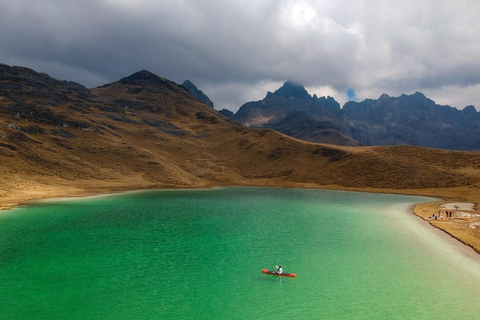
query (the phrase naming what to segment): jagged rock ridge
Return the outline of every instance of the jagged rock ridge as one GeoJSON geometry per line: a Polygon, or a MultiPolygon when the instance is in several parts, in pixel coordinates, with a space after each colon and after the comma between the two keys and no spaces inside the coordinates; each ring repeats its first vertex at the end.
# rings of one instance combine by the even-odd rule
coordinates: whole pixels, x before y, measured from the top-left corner
{"type": "Polygon", "coordinates": [[[191,81],[187,79],[182,84],[182,86],[186,88],[191,94],[201,102],[213,108],[214,108],[214,104],[213,103],[205,93],[197,88],[191,81]]]}
{"type": "MultiPolygon", "coordinates": [[[[478,175],[468,176],[468,170],[478,170],[479,153],[465,153],[407,147],[369,148],[356,148],[329,146],[303,142],[267,129],[251,129],[238,125],[196,99],[182,87],[146,71],[139,72],[115,82],[90,90],[78,84],[57,80],[29,69],[0,65],[0,176],[0,199],[15,202],[15,194],[24,192],[23,200],[38,196],[53,196],[148,188],[195,187],[226,185],[310,186],[333,185],[351,188],[424,188],[461,186],[478,183],[478,175]],[[459,171],[465,163],[470,167],[459,171]]],[[[309,97],[302,93],[280,91],[268,95],[281,106],[285,99],[297,102],[304,99],[315,110],[319,108],[325,113],[339,109],[332,99],[309,97]]],[[[277,124],[290,131],[289,123],[304,123],[311,127],[311,113],[306,106],[304,113],[290,113],[277,124]]],[[[317,117],[313,123],[322,125],[324,130],[336,130],[331,121],[317,117]]]]}
{"type": "Polygon", "coordinates": [[[234,115],[235,114],[231,111],[227,109],[223,109],[219,110],[219,113],[225,116],[226,117],[231,119],[234,115]]]}
{"type": "Polygon", "coordinates": [[[480,114],[472,105],[462,110],[437,104],[418,92],[411,95],[403,95],[399,97],[391,97],[383,93],[378,100],[368,99],[361,102],[348,101],[342,109],[332,97],[322,97],[310,96],[303,86],[287,81],[283,86],[273,93],[269,92],[263,100],[244,104],[232,118],[239,123],[247,126],[271,128],[297,138],[315,142],[322,142],[353,146],[366,145],[370,146],[381,145],[408,145],[457,150],[480,150],[480,114]]]}
{"type": "Polygon", "coordinates": [[[299,139],[315,142],[320,142],[340,145],[359,146],[360,144],[349,137],[343,132],[341,127],[336,123],[336,118],[340,111],[340,105],[331,97],[323,97],[311,96],[303,86],[287,80],[284,85],[273,93],[269,92],[263,100],[245,103],[231,119],[243,125],[251,127],[261,127],[270,128],[299,139]]]}
{"type": "Polygon", "coordinates": [[[353,138],[366,145],[411,145],[456,150],[480,150],[480,113],[472,106],[461,110],[448,106],[439,105],[419,92],[409,95],[402,95],[398,97],[391,97],[385,94],[381,95],[378,100],[367,99],[361,102],[347,102],[337,118],[345,124],[344,130],[353,138]]]}

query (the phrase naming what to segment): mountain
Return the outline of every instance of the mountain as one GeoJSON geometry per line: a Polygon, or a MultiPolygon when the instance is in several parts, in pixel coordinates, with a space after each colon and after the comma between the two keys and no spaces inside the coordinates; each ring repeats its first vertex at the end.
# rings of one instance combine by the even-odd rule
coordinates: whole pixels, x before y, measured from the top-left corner
{"type": "Polygon", "coordinates": [[[182,86],[186,88],[191,94],[201,102],[213,108],[214,108],[214,104],[213,103],[205,93],[197,88],[192,82],[187,79],[183,82],[182,86]]]}
{"type": "Polygon", "coordinates": [[[40,193],[71,194],[110,189],[134,188],[201,185],[216,178],[204,178],[210,175],[221,175],[221,165],[217,166],[214,158],[202,150],[203,141],[213,136],[212,131],[225,129],[234,130],[238,126],[197,100],[181,86],[146,71],[141,71],[115,82],[91,90],[72,82],[60,81],[26,68],[0,65],[0,159],[2,163],[0,174],[4,179],[0,191],[0,197],[40,193]]]}
{"type": "Polygon", "coordinates": [[[410,95],[402,95],[398,97],[391,97],[383,93],[378,100],[367,99],[361,102],[346,102],[338,118],[344,123],[349,123],[344,128],[345,132],[350,136],[365,145],[400,145],[400,144],[458,150],[480,150],[480,114],[472,105],[461,110],[447,106],[438,105],[419,92],[410,95]]]}
{"type": "Polygon", "coordinates": [[[307,112],[301,111],[288,113],[285,117],[264,125],[265,128],[270,128],[287,135],[299,139],[312,142],[322,143],[326,143],[334,145],[359,146],[361,145],[339,129],[330,118],[313,116],[307,112]]]}
{"type": "Polygon", "coordinates": [[[283,86],[273,93],[268,92],[264,100],[245,103],[231,119],[247,127],[270,128],[296,138],[308,141],[353,146],[363,145],[368,146],[407,145],[456,150],[480,150],[480,113],[471,105],[462,110],[437,104],[420,93],[393,97],[383,94],[378,100],[368,99],[361,102],[348,101],[341,110],[334,98],[310,96],[303,86],[287,81],[283,86]]]}
{"type": "MultiPolygon", "coordinates": [[[[88,89],[79,84],[58,80],[26,68],[0,65],[0,183],[0,204],[4,207],[33,198],[44,197],[81,195],[132,189],[225,186],[235,185],[343,188],[394,192],[398,190],[428,194],[430,188],[456,188],[447,190],[480,190],[480,152],[458,152],[410,147],[353,148],[304,142],[269,129],[253,129],[241,126],[194,98],[185,88],[145,70],[97,88],[88,89]]],[[[315,101],[320,99],[292,93],[289,98],[315,101]]],[[[312,108],[329,108],[316,102],[312,102],[312,108]]],[[[271,98],[283,101],[282,95],[273,93],[271,98]]],[[[303,114],[291,115],[299,121],[303,121],[303,114]]]]}
{"type": "Polygon", "coordinates": [[[230,119],[233,118],[234,113],[231,111],[227,109],[223,109],[219,110],[219,113],[230,119]]]}
{"type": "MultiPolygon", "coordinates": [[[[370,147],[352,147],[328,145],[302,141],[270,129],[258,129],[241,126],[196,99],[182,86],[144,70],[98,88],[88,89],[77,83],[57,80],[31,69],[0,65],[0,210],[34,199],[52,197],[80,196],[129,190],[169,188],[204,188],[218,186],[262,186],[336,189],[426,195],[476,203],[480,195],[480,152],[464,152],[406,146],[370,147]]],[[[452,223],[440,221],[436,225],[480,251],[480,235],[471,230],[472,219],[463,220],[457,219],[452,223]]],[[[310,101],[312,108],[320,108],[316,97],[307,97],[303,92],[286,90],[269,95],[281,102],[285,99],[310,101]]],[[[290,130],[289,123],[309,123],[311,112],[289,112],[284,123],[278,122],[285,130],[290,130]]],[[[437,204],[427,204],[423,211],[426,217],[435,211],[437,204]]],[[[461,115],[469,118],[478,114],[468,107],[461,115]]],[[[322,130],[336,130],[327,119],[322,130]]],[[[372,121],[367,116],[362,121],[372,121]]]]}
{"type": "Polygon", "coordinates": [[[323,97],[311,96],[304,87],[293,82],[287,81],[283,86],[273,93],[269,92],[263,100],[244,104],[232,118],[236,122],[249,127],[258,128],[262,127],[266,128],[270,128],[293,137],[307,141],[350,146],[359,146],[360,144],[352,139],[342,131],[342,127],[337,123],[336,119],[340,111],[340,105],[331,97],[323,97]]]}

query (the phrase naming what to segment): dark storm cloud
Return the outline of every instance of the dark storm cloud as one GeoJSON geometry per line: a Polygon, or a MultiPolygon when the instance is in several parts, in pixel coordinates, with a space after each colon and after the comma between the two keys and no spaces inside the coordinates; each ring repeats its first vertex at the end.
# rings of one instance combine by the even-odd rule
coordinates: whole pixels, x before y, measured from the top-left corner
{"type": "Polygon", "coordinates": [[[0,0],[0,62],[30,67],[61,79],[73,80],[90,87],[117,80],[141,69],[146,69],[177,82],[190,79],[212,99],[217,107],[237,108],[246,101],[263,98],[267,90],[274,90],[286,79],[302,83],[318,93],[327,92],[342,102],[347,101],[347,90],[353,87],[358,99],[375,98],[384,92],[393,95],[422,91],[438,102],[461,107],[480,102],[480,69],[476,60],[480,50],[479,22],[475,15],[480,10],[480,4],[475,1],[387,1],[372,0],[326,1],[308,1],[270,0],[248,1],[179,0],[175,1],[133,0],[0,0]]]}

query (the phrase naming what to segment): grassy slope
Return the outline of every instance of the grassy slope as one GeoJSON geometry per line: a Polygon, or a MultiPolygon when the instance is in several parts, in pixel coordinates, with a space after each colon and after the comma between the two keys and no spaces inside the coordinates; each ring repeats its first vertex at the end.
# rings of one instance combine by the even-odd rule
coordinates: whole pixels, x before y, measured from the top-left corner
{"type": "MultiPolygon", "coordinates": [[[[132,83],[128,84],[118,83],[91,90],[97,97],[80,108],[71,108],[72,103],[68,101],[54,107],[40,100],[26,102],[39,104],[66,119],[88,124],[84,129],[34,122],[44,133],[25,133],[32,124],[6,111],[14,102],[1,96],[0,139],[0,206],[8,207],[27,200],[46,197],[80,195],[146,188],[203,187],[225,185],[249,185],[324,188],[427,195],[464,201],[477,202],[480,197],[480,152],[456,152],[405,146],[381,147],[341,147],[304,142],[266,129],[253,130],[242,127],[228,120],[212,109],[195,100],[180,88],[166,82],[165,86],[148,86],[132,83]],[[118,98],[140,102],[153,108],[125,107],[115,110],[103,107],[107,101],[118,98]],[[75,136],[67,137],[51,132],[60,129],[75,136]],[[157,123],[168,123],[168,128],[157,123]],[[118,119],[129,119],[130,123],[118,119]]],[[[471,235],[471,227],[456,224],[455,236],[480,249],[480,234],[471,235]]],[[[454,228],[442,226],[449,232],[454,228]]]]}

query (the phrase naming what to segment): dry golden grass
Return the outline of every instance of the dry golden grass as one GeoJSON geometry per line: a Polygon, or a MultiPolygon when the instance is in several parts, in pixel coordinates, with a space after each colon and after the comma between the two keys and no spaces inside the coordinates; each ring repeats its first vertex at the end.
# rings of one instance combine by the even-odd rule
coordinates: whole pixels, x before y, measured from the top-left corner
{"type": "MultiPolygon", "coordinates": [[[[480,152],[457,152],[405,146],[381,147],[342,147],[305,142],[265,129],[254,130],[239,126],[186,94],[164,90],[160,92],[148,91],[132,94],[132,87],[117,84],[92,90],[97,96],[143,101],[155,106],[155,110],[125,108],[119,111],[101,111],[101,102],[89,104],[83,112],[69,109],[69,104],[54,108],[53,112],[72,120],[88,123],[91,129],[86,130],[67,128],[62,129],[75,135],[72,139],[49,133],[58,127],[35,122],[46,131],[42,134],[27,134],[11,126],[25,127],[30,124],[9,114],[0,114],[0,162],[0,207],[6,208],[29,200],[50,197],[87,195],[137,189],[170,188],[183,188],[239,185],[314,188],[422,195],[457,201],[477,202],[480,197],[480,152]],[[142,123],[146,118],[170,123],[179,129],[172,130],[142,123]],[[110,118],[110,113],[138,121],[142,124],[126,123],[110,118]]],[[[467,223],[434,224],[479,250],[480,246],[480,234],[467,223]]],[[[422,217],[424,211],[429,212],[435,204],[429,204],[425,207],[419,206],[414,211],[422,217]]]]}
{"type": "MultiPolygon", "coordinates": [[[[436,201],[438,202],[422,203],[415,206],[414,213],[425,220],[430,222],[434,226],[442,230],[471,247],[476,251],[480,253],[480,219],[475,217],[466,218],[458,214],[458,212],[463,210],[455,210],[451,218],[444,218],[445,214],[443,213],[442,220],[435,220],[431,218],[434,213],[438,213],[439,207],[446,202],[444,201],[436,201]]],[[[480,211],[477,209],[474,211],[469,211],[468,214],[480,215],[480,211]]],[[[476,202],[472,201],[472,202],[477,204],[476,202]]]]}

